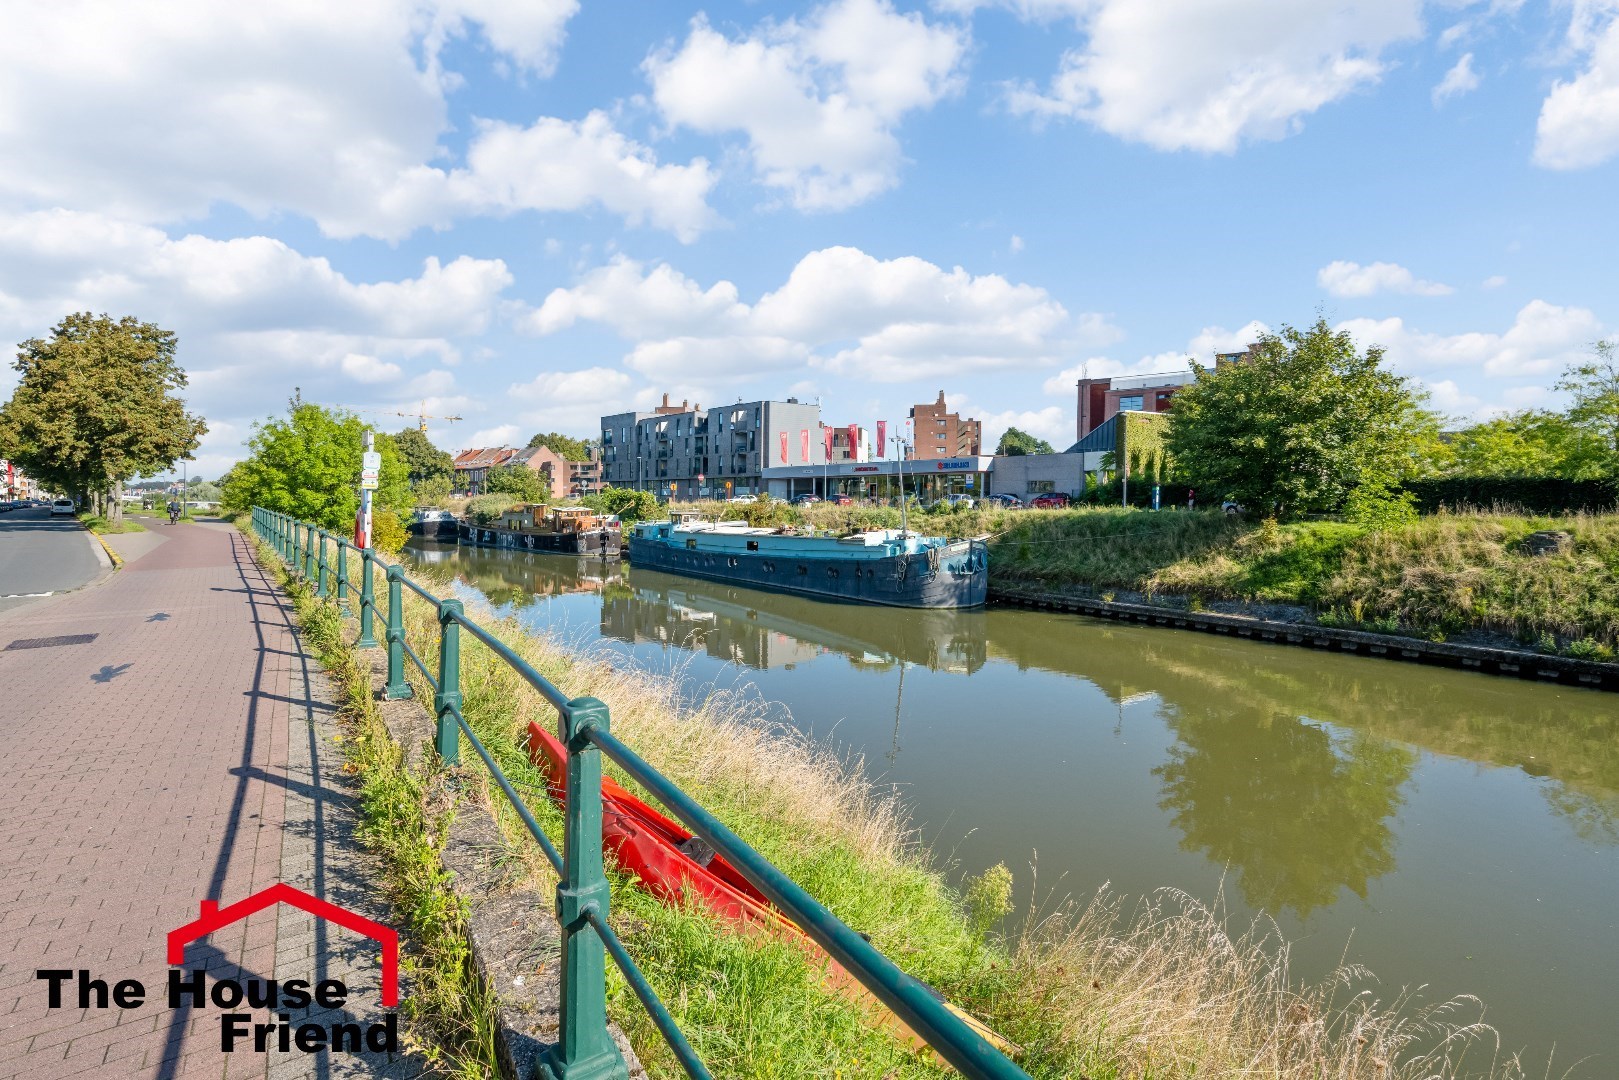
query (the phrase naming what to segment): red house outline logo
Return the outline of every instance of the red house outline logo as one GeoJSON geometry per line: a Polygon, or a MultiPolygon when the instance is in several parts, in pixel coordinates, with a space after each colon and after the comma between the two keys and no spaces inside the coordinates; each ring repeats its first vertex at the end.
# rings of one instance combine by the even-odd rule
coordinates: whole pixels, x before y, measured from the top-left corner
{"type": "Polygon", "coordinates": [[[390,1008],[398,1006],[398,935],[393,929],[284,883],[277,883],[224,908],[215,899],[201,900],[199,919],[176,928],[167,935],[167,961],[172,966],[183,966],[185,945],[277,903],[285,903],[377,941],[382,947],[382,1006],[390,1008]]]}

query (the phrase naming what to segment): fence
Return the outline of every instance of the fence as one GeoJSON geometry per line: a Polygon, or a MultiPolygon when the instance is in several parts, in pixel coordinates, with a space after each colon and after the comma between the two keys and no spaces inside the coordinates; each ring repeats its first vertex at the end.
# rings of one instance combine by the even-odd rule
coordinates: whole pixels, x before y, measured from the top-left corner
{"type": "Polygon", "coordinates": [[[409,659],[434,691],[435,751],[448,766],[458,764],[463,737],[472,747],[558,874],[557,914],[562,936],[560,1039],[538,1063],[541,1075],[557,1080],[604,1080],[627,1077],[627,1068],[607,1029],[605,964],[610,955],[689,1077],[711,1076],[608,922],[609,892],[602,856],[602,754],[615,763],[736,869],[945,1061],[972,1080],[1028,1080],[1027,1075],[940,1001],[926,985],[908,975],[612,734],[608,706],[593,697],[569,698],[496,637],[467,617],[459,600],[439,598],[408,579],[403,568],[318,527],[277,512],[254,507],[251,525],[296,575],[314,584],[317,598],[334,601],[348,615],[356,593],[352,562],[358,561],[358,648],[387,648],[386,698],[411,697],[404,664],[409,659]],[[460,670],[462,632],[489,648],[558,711],[560,739],[567,748],[564,850],[559,853],[463,715],[460,670]],[[403,600],[407,589],[436,608],[440,639],[436,675],[406,640],[403,600]],[[374,584],[379,567],[384,571],[386,603],[378,604],[374,584]],[[374,636],[378,618],[385,620],[383,642],[374,636]]]}

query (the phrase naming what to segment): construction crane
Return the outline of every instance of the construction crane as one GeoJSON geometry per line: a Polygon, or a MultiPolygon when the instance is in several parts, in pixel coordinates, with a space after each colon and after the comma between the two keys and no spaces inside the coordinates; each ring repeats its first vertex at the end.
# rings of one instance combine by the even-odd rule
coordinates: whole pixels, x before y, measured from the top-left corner
{"type": "Polygon", "coordinates": [[[426,421],[430,419],[439,420],[452,423],[464,419],[459,416],[436,416],[425,413],[425,402],[422,402],[422,408],[417,411],[412,412],[384,409],[343,407],[355,412],[400,416],[407,417],[413,416],[418,418],[419,430],[425,433],[427,426],[426,421]]]}

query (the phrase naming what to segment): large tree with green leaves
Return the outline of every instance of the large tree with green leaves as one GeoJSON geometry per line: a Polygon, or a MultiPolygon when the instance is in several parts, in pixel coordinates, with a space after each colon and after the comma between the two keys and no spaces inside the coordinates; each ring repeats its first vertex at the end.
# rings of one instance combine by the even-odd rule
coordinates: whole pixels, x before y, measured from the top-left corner
{"type": "Polygon", "coordinates": [[[1607,458],[1605,472],[1611,474],[1619,471],[1619,343],[1601,340],[1594,343],[1592,360],[1571,366],[1565,372],[1555,388],[1571,393],[1573,400],[1566,414],[1570,423],[1600,439],[1607,458]]]}
{"type": "Polygon", "coordinates": [[[1591,479],[1605,475],[1612,456],[1602,438],[1571,422],[1565,414],[1536,410],[1506,414],[1464,428],[1450,436],[1451,471],[1462,476],[1555,477],[1570,479],[1591,479]]]}
{"type": "Polygon", "coordinates": [[[589,461],[589,445],[586,440],[573,438],[554,432],[536,433],[527,443],[528,448],[544,446],[565,459],[571,461],[589,461]]]}
{"type": "Polygon", "coordinates": [[[388,436],[407,468],[409,481],[413,486],[434,478],[448,479],[452,476],[454,459],[451,454],[436,447],[419,428],[407,427],[398,433],[388,436]]]}
{"type": "MultiPolygon", "coordinates": [[[[249,457],[236,464],[224,479],[224,504],[235,513],[260,505],[336,531],[352,529],[359,504],[359,485],[366,424],[353,414],[295,400],[287,416],[268,419],[254,427],[249,457]]],[[[391,438],[379,437],[375,443],[382,460],[374,506],[402,514],[409,509],[411,498],[407,469],[391,438]]]]}
{"type": "Polygon", "coordinates": [[[21,376],[11,398],[0,410],[0,454],[14,460],[51,489],[74,494],[99,507],[115,522],[122,518],[121,483],[135,476],[163,471],[195,450],[208,427],[200,417],[187,413],[178,392],[187,385],[186,375],[176,362],[177,335],[128,315],[119,319],[83,312],[69,315],[53,328],[49,338],[22,341],[14,368],[21,376]]]}
{"type": "Polygon", "coordinates": [[[1386,370],[1380,346],[1359,351],[1348,332],[1334,332],[1321,317],[1307,330],[1284,326],[1280,335],[1264,335],[1243,361],[1196,368],[1196,380],[1176,393],[1165,445],[1187,482],[1214,498],[1232,498],[1253,511],[1282,516],[1342,510],[1353,501],[1374,500],[1395,488],[1400,480],[1423,473],[1438,435],[1438,419],[1424,407],[1424,396],[1404,378],[1386,370]]]}
{"type": "Polygon", "coordinates": [[[1009,427],[1002,436],[993,454],[1000,456],[1012,456],[1036,454],[1049,454],[1055,452],[1050,443],[1014,427],[1009,427]]]}
{"type": "Polygon", "coordinates": [[[526,502],[550,502],[551,488],[543,476],[523,465],[508,465],[490,469],[485,479],[483,491],[488,494],[505,494],[526,502]]]}

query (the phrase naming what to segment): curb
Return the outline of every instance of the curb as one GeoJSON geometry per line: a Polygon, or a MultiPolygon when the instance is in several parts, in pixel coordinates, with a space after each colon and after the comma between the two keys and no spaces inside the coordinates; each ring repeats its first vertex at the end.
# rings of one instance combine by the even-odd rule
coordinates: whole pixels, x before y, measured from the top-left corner
{"type": "Polygon", "coordinates": [[[1145,625],[1193,630],[1285,645],[1297,645],[1361,655],[1463,669],[1488,674],[1559,683],[1566,686],[1619,692],[1619,665],[1502,648],[1429,641],[1405,637],[1207,612],[1197,612],[1137,603],[1113,602],[1046,592],[1034,592],[992,587],[988,599],[993,603],[1052,610],[1145,625]]]}
{"type": "Polygon", "coordinates": [[[111,562],[112,570],[120,570],[124,565],[124,560],[111,548],[100,534],[88,529],[86,531],[96,540],[111,562]]]}

